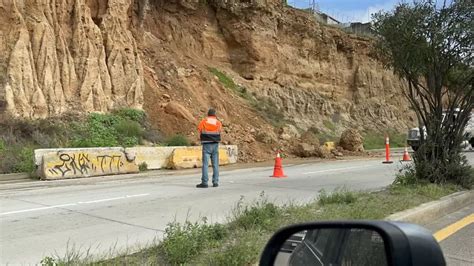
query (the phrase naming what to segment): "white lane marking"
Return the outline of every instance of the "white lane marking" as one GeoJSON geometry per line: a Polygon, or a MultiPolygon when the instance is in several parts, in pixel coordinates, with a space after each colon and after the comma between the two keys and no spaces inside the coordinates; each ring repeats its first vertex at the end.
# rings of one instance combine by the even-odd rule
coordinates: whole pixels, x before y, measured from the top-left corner
{"type": "Polygon", "coordinates": [[[125,199],[127,197],[118,197],[114,198],[110,198],[97,200],[82,202],[78,202],[78,204],[87,204],[103,202],[112,201],[121,199],[125,199]]]}
{"type": "Polygon", "coordinates": [[[126,198],[141,197],[151,195],[148,193],[144,194],[140,194],[132,195],[127,195],[126,198]]]}
{"type": "Polygon", "coordinates": [[[78,205],[75,203],[70,203],[72,204],[67,204],[57,205],[45,207],[35,208],[22,210],[16,211],[12,211],[8,212],[0,213],[0,217],[2,215],[15,214],[27,212],[30,212],[43,210],[57,208],[72,206],[78,205]]]}
{"type": "Polygon", "coordinates": [[[130,198],[141,197],[147,196],[151,194],[146,194],[126,195],[127,196],[104,199],[89,201],[84,201],[86,202],[81,201],[74,203],[65,204],[43,207],[13,211],[0,213],[0,216],[12,214],[16,214],[21,213],[38,211],[57,208],[67,207],[72,206],[76,206],[82,204],[88,204],[104,202],[130,198]]]}
{"type": "Polygon", "coordinates": [[[322,170],[318,171],[310,172],[303,173],[303,175],[313,174],[320,173],[332,172],[339,171],[348,170],[357,169],[366,168],[374,166],[375,165],[367,165],[363,166],[352,167],[340,168],[332,169],[322,170]]]}

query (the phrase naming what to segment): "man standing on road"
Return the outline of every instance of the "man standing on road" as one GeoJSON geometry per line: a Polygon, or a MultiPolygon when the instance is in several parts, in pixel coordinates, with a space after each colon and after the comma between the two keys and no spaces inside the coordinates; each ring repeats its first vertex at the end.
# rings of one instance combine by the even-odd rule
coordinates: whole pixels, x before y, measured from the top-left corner
{"type": "Polygon", "coordinates": [[[202,145],[202,178],[201,183],[196,186],[198,188],[208,188],[208,173],[209,157],[211,158],[211,162],[213,170],[213,178],[212,176],[213,187],[218,187],[219,177],[219,143],[221,140],[221,135],[222,123],[217,119],[216,114],[216,110],[211,108],[208,112],[208,116],[199,123],[198,130],[200,134],[200,138],[202,145]]]}

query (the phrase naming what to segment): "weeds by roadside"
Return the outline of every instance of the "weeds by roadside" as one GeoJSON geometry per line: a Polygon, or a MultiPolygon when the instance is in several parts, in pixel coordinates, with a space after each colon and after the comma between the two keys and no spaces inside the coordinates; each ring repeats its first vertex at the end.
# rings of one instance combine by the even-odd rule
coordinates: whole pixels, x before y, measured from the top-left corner
{"type": "Polygon", "coordinates": [[[325,191],[326,190],[321,190],[318,197],[320,206],[324,206],[330,204],[349,204],[355,202],[357,198],[357,194],[348,190],[344,188],[336,190],[330,194],[325,191]]]}
{"type": "Polygon", "coordinates": [[[56,254],[57,255],[48,256],[44,257],[40,262],[42,266],[62,266],[71,265],[86,264],[90,264],[94,263],[95,257],[91,255],[92,248],[90,247],[86,249],[78,248],[76,246],[72,245],[68,242],[67,245],[67,251],[65,255],[60,257],[56,254]]]}
{"type": "Polygon", "coordinates": [[[230,226],[237,229],[250,230],[256,228],[260,228],[268,230],[273,228],[273,221],[281,214],[280,211],[282,210],[273,203],[269,202],[262,191],[259,200],[249,205],[245,205],[242,198],[237,204],[235,208],[233,209],[232,214],[230,226]]]}
{"type": "Polygon", "coordinates": [[[168,224],[165,233],[166,238],[162,242],[160,245],[160,249],[165,257],[168,263],[172,265],[180,265],[188,263],[204,250],[203,249],[216,247],[219,243],[219,241],[223,240],[229,233],[223,225],[219,224],[209,225],[206,219],[203,219],[202,222],[198,222],[192,223],[188,221],[183,224],[175,222],[168,224]]]}
{"type": "Polygon", "coordinates": [[[148,169],[148,164],[146,162],[142,162],[144,163],[139,164],[139,171],[142,172],[147,171],[148,169]]]}
{"type": "MultiPolygon", "coordinates": [[[[423,172],[423,167],[433,167],[422,164],[420,165],[408,165],[404,168],[400,169],[395,178],[394,185],[399,186],[414,186],[421,185],[430,184],[430,180],[423,179],[417,178],[417,171],[423,172]]],[[[464,188],[469,189],[474,188],[474,169],[470,167],[465,158],[464,159],[465,162],[461,164],[461,167],[457,166],[453,166],[453,170],[449,173],[459,178],[453,179],[449,182],[456,182],[456,184],[464,188]]],[[[452,184],[445,180],[443,186],[452,186],[452,184]]]]}
{"type": "MultiPolygon", "coordinates": [[[[343,188],[330,193],[320,191],[318,199],[313,202],[301,205],[291,203],[281,206],[276,205],[268,200],[263,192],[255,202],[245,204],[243,198],[238,202],[232,212],[227,224],[208,224],[206,218],[199,222],[171,223],[167,226],[165,238],[162,242],[136,253],[117,257],[113,259],[104,259],[99,262],[92,263],[82,260],[90,265],[109,265],[135,263],[144,263],[172,265],[251,265],[257,263],[260,254],[266,242],[277,229],[290,224],[321,220],[354,219],[382,219],[392,214],[444,196],[458,191],[459,187],[452,185],[417,184],[408,186],[397,183],[383,191],[375,192],[353,192],[343,188]]],[[[52,259],[60,265],[64,261],[60,258],[52,259]]]]}

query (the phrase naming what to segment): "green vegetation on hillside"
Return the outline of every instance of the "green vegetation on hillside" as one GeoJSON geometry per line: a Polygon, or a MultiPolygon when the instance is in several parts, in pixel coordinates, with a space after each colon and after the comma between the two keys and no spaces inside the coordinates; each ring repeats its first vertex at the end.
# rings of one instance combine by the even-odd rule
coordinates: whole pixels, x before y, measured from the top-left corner
{"type": "Polygon", "coordinates": [[[89,115],[86,121],[72,124],[72,140],[68,146],[75,147],[104,147],[123,146],[128,147],[138,145],[143,138],[145,113],[143,111],[129,109],[120,111],[110,114],[102,114],[94,113],[89,115]]]}
{"type": "Polygon", "coordinates": [[[33,160],[33,151],[38,148],[103,147],[120,146],[127,147],[139,145],[143,139],[148,137],[145,113],[141,110],[129,109],[121,109],[108,114],[91,113],[87,117],[67,116],[60,118],[53,118],[42,120],[28,121],[18,120],[6,121],[0,125],[0,173],[9,173],[22,172],[31,173],[35,168],[33,160]]]}

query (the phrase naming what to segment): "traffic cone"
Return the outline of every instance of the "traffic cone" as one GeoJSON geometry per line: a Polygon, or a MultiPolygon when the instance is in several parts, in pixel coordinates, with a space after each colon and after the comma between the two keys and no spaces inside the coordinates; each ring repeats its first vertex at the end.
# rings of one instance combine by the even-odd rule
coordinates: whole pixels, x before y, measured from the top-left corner
{"type": "Polygon", "coordinates": [[[275,159],[274,171],[272,176],[270,177],[277,178],[283,178],[288,177],[284,174],[283,169],[282,163],[282,159],[280,156],[280,152],[278,152],[275,159]]]}
{"type": "Polygon", "coordinates": [[[389,138],[390,137],[386,136],[386,160],[381,163],[387,164],[391,164],[394,162],[390,160],[390,143],[389,138]]]}
{"type": "Polygon", "coordinates": [[[410,155],[409,154],[408,149],[406,146],[405,148],[402,161],[405,162],[411,161],[410,155]]]}

